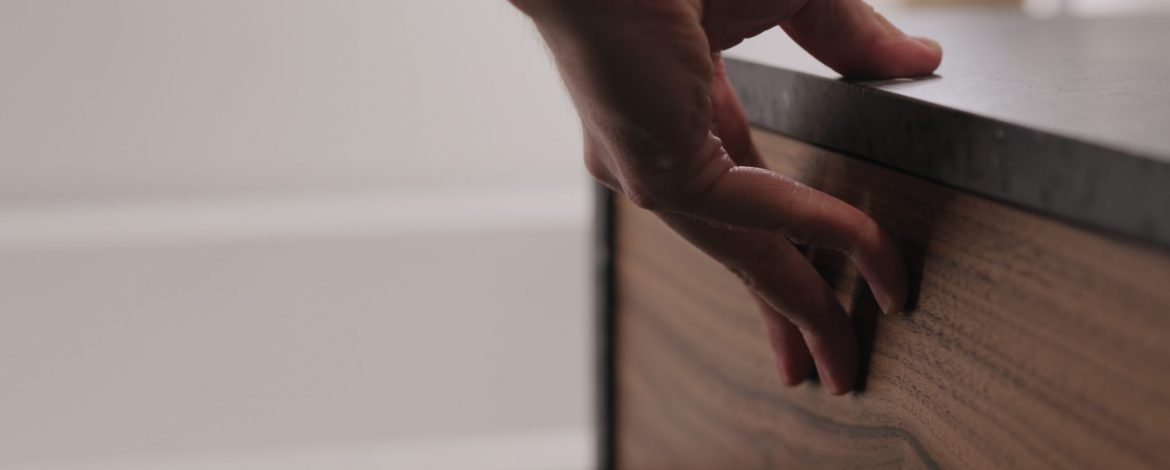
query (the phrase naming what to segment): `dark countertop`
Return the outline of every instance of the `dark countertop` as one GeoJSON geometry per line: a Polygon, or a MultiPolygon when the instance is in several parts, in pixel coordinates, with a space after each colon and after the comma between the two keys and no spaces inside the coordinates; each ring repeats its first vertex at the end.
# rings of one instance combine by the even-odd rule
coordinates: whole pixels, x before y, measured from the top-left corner
{"type": "Polygon", "coordinates": [[[1042,20],[1004,11],[980,10],[953,12],[939,11],[890,15],[908,33],[933,37],[943,44],[946,56],[935,77],[876,82],[846,82],[798,49],[778,31],[751,40],[728,52],[728,70],[751,121],[756,125],[1028,209],[1170,246],[1170,16],[1119,18],[1061,18],[1042,20]]]}

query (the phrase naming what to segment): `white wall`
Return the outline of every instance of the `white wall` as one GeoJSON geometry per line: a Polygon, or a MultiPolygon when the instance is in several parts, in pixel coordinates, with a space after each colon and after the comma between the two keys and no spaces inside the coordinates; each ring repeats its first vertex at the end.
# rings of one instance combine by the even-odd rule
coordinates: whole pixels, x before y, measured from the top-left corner
{"type": "Polygon", "coordinates": [[[590,456],[590,306],[587,259],[588,196],[575,118],[531,27],[502,0],[397,1],[161,0],[4,0],[0,2],[0,469],[191,468],[588,468],[590,456]]]}
{"type": "Polygon", "coordinates": [[[0,95],[0,151],[5,156],[0,191],[4,201],[148,196],[365,187],[384,188],[501,185],[581,185],[576,152],[579,132],[550,65],[539,48],[535,32],[502,0],[409,1],[405,0],[288,1],[284,0],[5,0],[0,3],[0,57],[4,58],[0,95]]]}

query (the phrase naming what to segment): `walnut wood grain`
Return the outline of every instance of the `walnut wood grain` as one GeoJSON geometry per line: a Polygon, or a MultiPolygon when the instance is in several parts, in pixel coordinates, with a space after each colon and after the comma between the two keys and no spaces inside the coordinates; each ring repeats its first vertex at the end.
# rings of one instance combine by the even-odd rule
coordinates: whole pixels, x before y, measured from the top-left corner
{"type": "Polygon", "coordinates": [[[869,291],[839,255],[813,251],[809,253],[854,317],[868,357],[862,392],[835,398],[812,382],[786,389],[774,374],[761,320],[737,279],[671,232],[651,214],[622,201],[614,209],[616,314],[616,460],[621,469],[834,468],[1170,468],[1170,251],[1087,230],[768,133],[755,132],[757,142],[772,168],[862,207],[904,244],[917,290],[913,308],[905,315],[880,318],[869,291]]]}

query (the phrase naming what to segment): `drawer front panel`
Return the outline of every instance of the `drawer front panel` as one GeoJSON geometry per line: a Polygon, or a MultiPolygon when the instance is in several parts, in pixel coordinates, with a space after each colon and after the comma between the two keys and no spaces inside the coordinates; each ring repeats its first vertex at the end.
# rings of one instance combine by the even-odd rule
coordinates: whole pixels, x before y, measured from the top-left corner
{"type": "Polygon", "coordinates": [[[835,398],[812,382],[786,389],[775,376],[761,318],[738,280],[670,231],[652,215],[621,200],[614,205],[615,449],[618,468],[833,468],[856,467],[964,468],[1170,468],[1170,251],[1081,228],[765,132],[755,132],[757,144],[773,169],[863,208],[900,241],[911,265],[913,308],[900,316],[881,316],[866,286],[841,256],[813,249],[806,251],[854,317],[866,362],[861,392],[835,398]]]}

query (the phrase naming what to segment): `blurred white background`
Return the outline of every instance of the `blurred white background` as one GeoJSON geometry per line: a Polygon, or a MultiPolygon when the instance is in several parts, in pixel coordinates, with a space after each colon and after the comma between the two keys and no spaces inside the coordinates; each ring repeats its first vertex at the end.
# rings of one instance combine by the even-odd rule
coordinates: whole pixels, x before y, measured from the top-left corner
{"type": "MultiPolygon", "coordinates": [[[[101,0],[0,0],[0,468],[22,470],[177,469],[582,469],[592,467],[591,307],[588,252],[589,188],[579,157],[579,132],[574,115],[532,27],[503,0],[101,0]]],[[[1008,0],[1039,16],[1124,13],[1170,6],[1166,0],[1008,0]]]]}
{"type": "Polygon", "coordinates": [[[0,0],[0,469],[589,468],[592,460],[589,266],[588,259],[589,191],[579,157],[579,132],[574,114],[532,27],[503,0],[394,1],[174,0],[0,0]]]}

